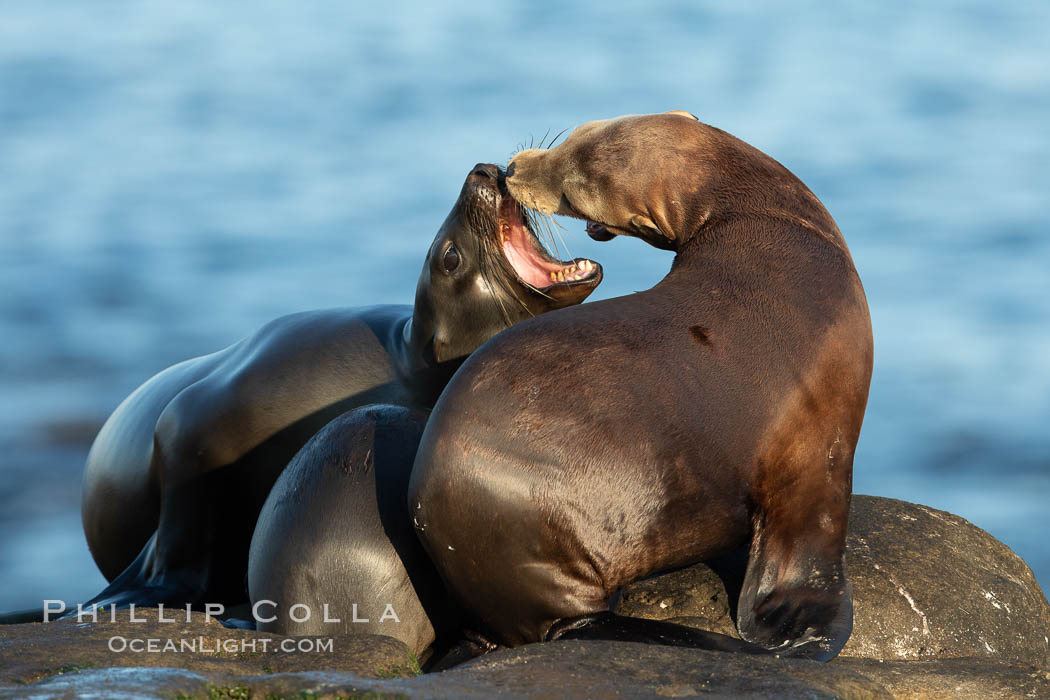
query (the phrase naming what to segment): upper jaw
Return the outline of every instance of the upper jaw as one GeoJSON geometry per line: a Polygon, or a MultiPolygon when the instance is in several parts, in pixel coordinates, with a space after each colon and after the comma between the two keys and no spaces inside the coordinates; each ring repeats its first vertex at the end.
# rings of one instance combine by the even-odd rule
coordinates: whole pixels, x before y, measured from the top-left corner
{"type": "Polygon", "coordinates": [[[534,298],[549,308],[556,308],[580,302],[596,288],[602,279],[602,270],[599,263],[585,258],[577,258],[565,261],[552,256],[537,237],[534,228],[535,214],[515,199],[506,172],[500,167],[490,164],[477,164],[468,176],[461,196],[467,220],[477,219],[469,214],[470,209],[477,211],[483,220],[493,221],[495,232],[479,231],[478,235],[492,238],[502,257],[503,267],[519,289],[516,293],[525,298],[534,298]]]}

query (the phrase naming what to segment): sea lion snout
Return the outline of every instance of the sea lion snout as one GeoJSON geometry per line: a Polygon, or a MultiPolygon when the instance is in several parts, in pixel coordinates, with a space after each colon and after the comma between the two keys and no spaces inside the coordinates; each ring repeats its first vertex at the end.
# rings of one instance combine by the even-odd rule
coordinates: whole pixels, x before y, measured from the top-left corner
{"type": "Polygon", "coordinates": [[[477,163],[469,174],[467,180],[474,184],[496,184],[499,179],[499,172],[497,166],[487,163],[477,163]]]}
{"type": "Polygon", "coordinates": [[[549,157],[551,150],[535,149],[527,149],[516,154],[508,164],[506,175],[506,186],[512,197],[529,208],[545,214],[566,213],[561,211],[561,172],[555,167],[557,163],[549,157]]]}
{"type": "Polygon", "coordinates": [[[680,243],[680,227],[693,219],[686,213],[700,197],[707,176],[703,161],[692,158],[690,154],[706,138],[694,116],[681,110],[665,114],[632,116],[588,122],[575,129],[563,142],[552,148],[524,150],[512,158],[508,166],[507,183],[510,193],[526,206],[544,213],[564,215],[587,221],[587,234],[595,240],[606,241],[617,235],[639,237],[660,248],[675,249],[680,243]]]}

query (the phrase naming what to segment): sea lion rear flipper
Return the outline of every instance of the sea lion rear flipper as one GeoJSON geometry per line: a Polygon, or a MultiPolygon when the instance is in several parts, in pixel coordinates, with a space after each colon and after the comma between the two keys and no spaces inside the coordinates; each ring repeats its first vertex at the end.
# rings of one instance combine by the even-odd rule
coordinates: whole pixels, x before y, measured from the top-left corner
{"type": "Polygon", "coordinates": [[[775,653],[755,644],[726,635],[698,629],[664,621],[623,616],[610,612],[603,612],[597,614],[562,620],[555,625],[548,634],[548,640],[563,639],[622,641],[761,655],[770,655],[775,653]]]}
{"type": "MultiPolygon", "coordinates": [[[[160,604],[180,607],[188,603],[196,603],[203,590],[202,582],[195,582],[186,576],[155,576],[150,573],[154,567],[157,534],[155,532],[135,560],[101,592],[86,602],[79,605],[80,609],[87,611],[93,609],[124,608],[133,604],[139,607],[155,607],[160,604]]],[[[75,607],[57,619],[66,619],[78,615],[75,607]]]]}

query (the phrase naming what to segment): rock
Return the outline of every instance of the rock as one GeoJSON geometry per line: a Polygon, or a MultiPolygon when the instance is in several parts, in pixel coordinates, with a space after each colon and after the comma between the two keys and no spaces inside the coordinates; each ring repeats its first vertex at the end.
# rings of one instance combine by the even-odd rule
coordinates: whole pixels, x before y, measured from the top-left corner
{"type": "Polygon", "coordinates": [[[669,621],[738,637],[735,624],[736,604],[743,578],[742,574],[747,559],[740,558],[712,568],[712,563],[699,564],[625,586],[617,612],[624,615],[669,621]]]}
{"type": "Polygon", "coordinates": [[[172,623],[158,621],[156,609],[138,609],[135,616],[144,622],[132,622],[128,610],[117,611],[114,623],[105,612],[96,623],[67,620],[42,623],[0,626],[0,684],[27,684],[55,675],[96,668],[172,666],[195,671],[243,675],[255,675],[323,668],[349,672],[368,678],[411,676],[420,673],[416,658],[404,644],[390,637],[371,635],[320,637],[284,637],[247,630],[228,629],[196,612],[187,623],[184,611],[167,611],[164,617],[177,619],[172,623]],[[143,650],[133,651],[140,643],[143,650]],[[293,645],[291,651],[281,645],[293,645]]]}
{"type": "MultiPolygon", "coordinates": [[[[498,651],[441,674],[417,675],[418,667],[405,646],[392,638],[369,635],[332,637],[332,648],[318,651],[318,637],[287,638],[251,631],[226,629],[198,614],[190,622],[160,623],[154,610],[137,611],[147,622],[131,622],[128,611],[119,611],[116,622],[80,623],[73,621],[0,627],[0,697],[127,697],[231,700],[254,698],[352,697],[512,697],[712,697],[769,698],[1012,697],[1050,697],[1050,672],[981,658],[881,662],[869,659],[841,658],[830,664],[608,641],[561,641],[498,651]],[[142,653],[110,651],[112,638],[196,641],[197,651],[142,653]],[[281,639],[310,643],[314,653],[289,653],[278,649],[281,639]],[[241,642],[256,640],[256,650],[241,648],[241,642]]],[[[682,622],[709,622],[690,617],[682,622]]]]}
{"type": "Polygon", "coordinates": [[[343,672],[284,673],[261,676],[239,676],[216,672],[196,672],[174,669],[93,669],[58,675],[19,689],[20,693],[51,697],[93,694],[100,697],[245,699],[250,698],[354,697],[469,698],[555,698],[688,697],[702,695],[709,698],[893,698],[884,688],[850,669],[807,661],[746,657],[720,653],[619,642],[560,641],[495,652],[451,671],[407,679],[374,680],[343,672]]]}
{"type": "MultiPolygon", "coordinates": [[[[854,588],[854,632],[839,658],[920,659],[980,657],[1050,669],[1050,605],[1027,565],[1005,545],[960,517],[920,505],[871,496],[854,496],[847,540],[847,570],[854,588]]],[[[688,616],[706,618],[709,622],[685,622],[702,628],[735,635],[735,605],[743,575],[744,558],[738,556],[698,565],[625,587],[619,613],[662,620],[688,616]]]]}
{"type": "MultiPolygon", "coordinates": [[[[324,697],[659,697],[956,698],[1050,697],[1050,606],[1026,564],[991,536],[952,514],[888,499],[856,496],[848,536],[847,564],[854,587],[856,616],[853,636],[841,655],[830,664],[606,641],[561,641],[499,651],[440,674],[419,675],[418,662],[405,645],[391,638],[371,635],[296,638],[226,628],[198,613],[186,622],[184,612],[167,611],[176,622],[160,622],[156,610],[139,610],[135,622],[128,611],[118,611],[113,622],[106,613],[98,623],[69,621],[0,626],[0,697],[130,697],[234,699],[324,697]],[[113,651],[131,640],[155,640],[156,652],[113,651]],[[168,639],[197,645],[183,651],[166,647],[168,639]],[[283,650],[281,642],[291,643],[299,652],[283,650]]],[[[625,588],[621,612],[734,634],[734,606],[746,563],[737,555],[663,575],[625,588]]]]}
{"type": "Polygon", "coordinates": [[[1012,700],[1016,698],[1050,698],[1050,671],[1027,666],[999,662],[985,658],[954,658],[950,659],[881,661],[870,659],[840,658],[834,664],[854,670],[882,685],[900,700],[955,700],[959,698],[978,698],[982,700],[1012,700]]]}
{"type": "Polygon", "coordinates": [[[1004,544],[962,518],[943,511],[884,498],[861,497],[853,504],[848,542],[847,568],[855,590],[855,631],[843,651],[842,656],[887,659],[972,657],[987,657],[1050,669],[1050,605],[1028,566],[1004,544]]]}
{"type": "Polygon", "coordinates": [[[550,643],[530,645],[489,654],[442,674],[531,697],[687,697],[694,696],[736,698],[893,698],[880,684],[846,668],[802,660],[791,660],[623,642],[589,641],[559,641],[550,643]]]}

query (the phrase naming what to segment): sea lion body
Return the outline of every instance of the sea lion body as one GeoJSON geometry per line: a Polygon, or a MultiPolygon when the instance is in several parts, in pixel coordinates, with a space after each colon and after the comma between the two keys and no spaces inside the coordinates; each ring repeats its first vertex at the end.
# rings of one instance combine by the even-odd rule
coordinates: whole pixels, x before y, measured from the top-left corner
{"type": "Polygon", "coordinates": [[[380,402],[418,409],[429,407],[465,356],[488,338],[517,320],[583,300],[602,279],[599,265],[584,279],[543,290],[522,283],[499,252],[498,235],[527,237],[528,225],[501,195],[502,175],[495,166],[478,164],[468,176],[457,201],[434,240],[418,282],[415,305],[315,311],[280,318],[247,339],[217,353],[181,363],[157,375],[126,399],[103,426],[90,451],[84,476],[83,525],[93,555],[111,584],[88,604],[238,604],[247,600],[244,584],[249,546],[257,515],[277,476],[300,447],[329,420],[356,406],[380,402]]]}
{"type": "MultiPolygon", "coordinates": [[[[82,517],[89,546],[103,574],[113,581],[142,553],[135,575],[146,580],[176,572],[200,578],[188,584],[211,602],[230,604],[243,597],[243,578],[254,519],[274,480],[300,445],[331,419],[353,406],[376,402],[420,406],[422,401],[400,379],[395,360],[402,351],[402,330],[412,317],[412,306],[390,306],[365,309],[334,309],[299,313],[274,320],[247,339],[216,353],[184,362],[157,375],[126,399],[103,427],[90,452],[86,467],[82,517]],[[224,553],[201,562],[201,549],[224,553]]],[[[132,602],[149,603],[137,585],[126,590],[132,602]]],[[[156,590],[164,598],[184,596],[178,588],[156,590]]]]}
{"type": "Polygon", "coordinates": [[[525,321],[490,341],[466,361],[436,404],[420,445],[408,498],[418,533],[450,590],[473,615],[477,630],[506,646],[566,636],[605,614],[621,586],[655,573],[748,547],[749,560],[736,620],[743,639],[788,654],[824,659],[835,655],[848,638],[852,619],[851,597],[843,566],[844,536],[851,492],[852,458],[862,421],[872,366],[871,328],[864,293],[842,236],[820,202],[796,177],[764,153],[689,116],[668,113],[585,124],[555,149],[519,153],[508,166],[508,190],[520,201],[541,211],[588,218],[591,235],[629,234],[678,252],[668,276],[648,291],[525,321]]]}
{"type": "Polygon", "coordinates": [[[429,412],[392,405],[369,405],[345,413],[329,423],[300,450],[279,477],[263,507],[255,529],[249,560],[248,582],[259,630],[289,635],[382,634],[402,640],[420,657],[442,632],[447,631],[450,613],[441,580],[416,537],[407,508],[406,493],[415,454],[429,412]]]}

